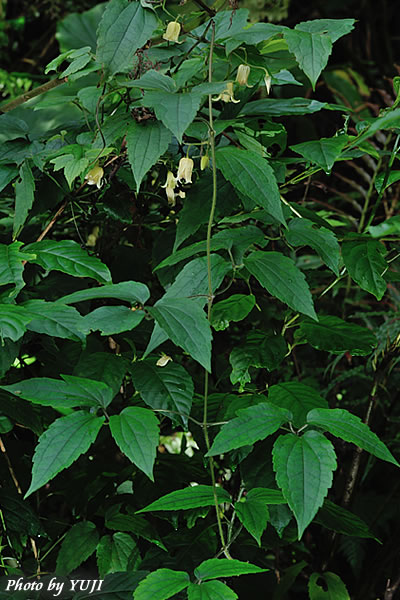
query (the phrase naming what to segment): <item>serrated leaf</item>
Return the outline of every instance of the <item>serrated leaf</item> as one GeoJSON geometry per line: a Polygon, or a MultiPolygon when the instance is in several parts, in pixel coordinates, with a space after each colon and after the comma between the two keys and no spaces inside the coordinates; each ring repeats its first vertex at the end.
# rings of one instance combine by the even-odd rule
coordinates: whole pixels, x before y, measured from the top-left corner
{"type": "Polygon", "coordinates": [[[295,516],[298,526],[298,540],[302,537],[304,531],[315,516],[332,484],[333,472],[336,468],[336,457],[333,445],[325,436],[316,431],[307,431],[301,437],[294,434],[282,435],[275,441],[272,454],[273,464],[277,482],[295,516]]]}
{"type": "Polygon", "coordinates": [[[128,2],[128,0],[112,0],[108,4],[99,25],[97,35],[97,47],[96,56],[98,61],[104,64],[108,73],[112,75],[118,72],[128,71],[132,66],[134,53],[148,41],[157,26],[157,19],[154,13],[150,10],[143,8],[140,2],[128,2]]]}
{"type": "Polygon", "coordinates": [[[244,562],[234,559],[219,559],[215,558],[203,561],[194,571],[194,575],[200,580],[216,579],[222,577],[222,578],[247,574],[267,572],[270,569],[264,569],[250,563],[244,562]]]}
{"type": "Polygon", "coordinates": [[[400,232],[400,215],[395,215],[377,225],[373,226],[369,226],[368,231],[373,238],[377,238],[389,235],[398,235],[400,232]]]}
{"type": "Polygon", "coordinates": [[[200,363],[206,370],[211,371],[211,342],[212,338],[211,329],[205,313],[201,307],[191,300],[183,298],[166,298],[164,297],[152,307],[148,309],[149,313],[153,316],[157,323],[174,343],[188,353],[192,358],[200,363]]]}
{"type": "Polygon", "coordinates": [[[387,269],[388,265],[383,257],[386,253],[385,247],[377,240],[354,239],[342,242],[342,254],[344,263],[352,279],[363,289],[369,292],[375,296],[377,300],[381,300],[386,291],[387,284],[382,275],[387,269]]]}
{"type": "Polygon", "coordinates": [[[333,166],[340,156],[344,147],[345,147],[349,140],[348,136],[343,134],[336,137],[330,138],[323,138],[290,146],[291,149],[302,156],[308,161],[315,164],[323,169],[328,174],[330,173],[333,166]]]}
{"type": "Polygon", "coordinates": [[[114,530],[132,533],[137,536],[147,540],[166,551],[166,548],[153,527],[146,519],[135,514],[124,514],[119,512],[120,506],[122,505],[113,505],[107,510],[106,517],[106,527],[114,530]]]}
{"type": "Polygon", "coordinates": [[[67,304],[89,300],[96,299],[112,298],[128,302],[132,304],[137,303],[144,304],[150,296],[150,293],[148,287],[142,283],[131,281],[127,281],[117,284],[111,284],[101,287],[92,288],[78,291],[61,298],[57,301],[67,304]]]}
{"type": "Polygon", "coordinates": [[[72,240],[52,241],[54,240],[44,240],[24,246],[24,251],[34,254],[36,258],[26,257],[28,261],[38,264],[48,271],[55,270],[63,272],[76,277],[89,277],[94,279],[101,283],[111,283],[111,275],[108,268],[96,257],[88,255],[86,251],[81,248],[79,244],[72,240]]]}
{"type": "Polygon", "coordinates": [[[305,218],[293,218],[288,225],[289,229],[285,232],[285,236],[290,245],[296,246],[307,245],[314,249],[329,268],[338,276],[339,274],[340,247],[336,237],[333,232],[323,227],[318,227],[311,221],[305,218]]]}
{"type": "Polygon", "coordinates": [[[105,306],[94,310],[82,318],[82,331],[95,331],[99,330],[104,335],[111,335],[131,330],[140,324],[145,315],[144,310],[134,310],[125,306],[105,306]]]}
{"type": "Polygon", "coordinates": [[[95,550],[98,543],[99,537],[96,527],[91,521],[83,521],[73,525],[63,540],[57,558],[56,569],[57,575],[66,575],[72,572],[81,564],[88,559],[95,550]]]}
{"type": "Polygon", "coordinates": [[[15,167],[10,166],[6,165],[0,165],[0,192],[12,181],[18,174],[18,169],[15,167]]]}
{"type": "Polygon", "coordinates": [[[334,435],[348,442],[351,442],[380,459],[391,463],[400,466],[389,450],[373,431],[357,416],[344,409],[331,409],[317,408],[310,411],[307,416],[307,423],[319,426],[334,435]]]}
{"type": "Polygon", "coordinates": [[[74,369],[73,374],[78,377],[84,377],[99,382],[103,382],[111,388],[115,396],[120,389],[122,381],[128,367],[126,360],[122,357],[114,354],[103,352],[89,352],[82,355],[79,360],[74,369]]]}
{"type": "Polygon", "coordinates": [[[307,315],[316,320],[317,320],[313,304],[312,296],[304,275],[296,266],[292,260],[278,252],[271,252],[257,251],[250,254],[243,262],[248,270],[270,294],[285,303],[294,310],[307,315]]]}
{"type": "Polygon", "coordinates": [[[26,327],[32,318],[29,312],[25,310],[22,306],[18,306],[10,304],[0,304],[0,339],[7,338],[11,339],[12,341],[16,341],[23,336],[26,330],[26,327]]]}
{"type": "Polygon", "coordinates": [[[180,413],[180,420],[186,428],[188,423],[187,415],[190,415],[194,390],[193,382],[190,376],[182,366],[174,363],[169,363],[163,367],[159,367],[152,361],[147,360],[138,362],[132,364],[130,368],[133,383],[136,389],[140,394],[144,402],[149,406],[155,409],[167,409],[166,415],[173,420],[177,420],[180,413]],[[167,411],[173,411],[178,414],[171,414],[167,411]]]}
{"type": "Polygon", "coordinates": [[[16,286],[16,290],[20,290],[25,284],[23,277],[23,269],[24,271],[23,261],[27,258],[20,252],[20,248],[23,244],[21,242],[16,241],[8,245],[4,244],[0,244],[0,285],[14,284],[16,286]]]}
{"type": "Polygon", "coordinates": [[[30,331],[55,337],[77,341],[82,341],[86,338],[83,332],[84,319],[75,308],[54,302],[47,302],[43,300],[31,300],[22,304],[24,306],[33,319],[28,323],[27,328],[30,331]]]}
{"type": "Polygon", "coordinates": [[[157,162],[160,157],[167,149],[171,140],[171,132],[159,122],[155,121],[148,122],[144,125],[133,121],[129,126],[126,135],[126,141],[129,160],[135,180],[137,193],[139,191],[140,185],[144,177],[151,167],[157,162]]]}
{"type": "Polygon", "coordinates": [[[167,600],[167,599],[188,587],[190,581],[188,573],[180,571],[175,571],[168,569],[158,569],[150,574],[140,582],[133,595],[134,600],[167,600]]]}
{"type": "MultiPolygon", "coordinates": [[[[214,506],[215,502],[214,497],[214,490],[212,486],[202,485],[197,485],[172,492],[160,498],[144,508],[138,511],[138,513],[154,511],[186,510],[189,509],[210,506],[214,506]]],[[[216,487],[215,490],[219,503],[223,503],[230,502],[231,499],[228,493],[221,487],[216,487]]]]}
{"type": "Polygon", "coordinates": [[[348,323],[337,317],[331,316],[319,316],[319,323],[308,321],[303,321],[300,326],[299,334],[305,338],[314,348],[338,354],[345,352],[349,352],[355,356],[364,356],[370,354],[377,344],[376,337],[372,332],[365,328],[352,323],[348,323]]]}
{"type": "Polygon", "coordinates": [[[371,120],[370,124],[366,128],[362,130],[361,134],[355,137],[349,147],[358,146],[367,139],[371,137],[381,130],[385,130],[390,129],[394,127],[399,127],[400,121],[400,108],[396,108],[387,112],[383,112],[382,116],[376,117],[371,120]]]}
{"type": "Polygon", "coordinates": [[[33,457],[32,480],[29,488],[25,495],[25,498],[44,485],[64,469],[68,467],[82,454],[87,451],[90,446],[95,440],[106,417],[96,417],[84,411],[77,411],[67,416],[59,418],[51,424],[47,430],[40,437],[33,457]]]}
{"type": "Polygon", "coordinates": [[[343,36],[348,34],[354,29],[355,19],[314,19],[316,20],[302,22],[296,25],[294,29],[314,33],[318,33],[322,35],[328,35],[331,39],[333,43],[343,36]]]}
{"type": "Polygon", "coordinates": [[[202,98],[201,94],[188,92],[186,93],[174,93],[163,91],[147,91],[144,95],[142,102],[144,106],[153,108],[158,119],[175,135],[179,142],[182,142],[182,137],[185,131],[195,118],[202,98]]]}
{"type": "Polygon", "coordinates": [[[293,425],[298,428],[302,427],[307,421],[307,415],[310,410],[314,408],[328,408],[328,404],[326,400],[320,396],[315,389],[302,383],[294,381],[279,383],[269,387],[268,392],[268,400],[275,405],[285,409],[290,410],[293,416],[293,425]]]}
{"type": "Polygon", "coordinates": [[[238,322],[247,317],[255,305],[255,297],[251,294],[247,295],[241,294],[234,294],[226,299],[216,303],[212,306],[211,324],[216,331],[224,330],[228,327],[230,321],[238,322]]]}
{"type": "Polygon", "coordinates": [[[3,487],[0,500],[0,506],[3,513],[4,521],[6,524],[7,530],[31,536],[46,535],[39,518],[31,507],[28,501],[23,501],[20,494],[10,488],[3,487]]]}
{"type": "Polygon", "coordinates": [[[256,487],[255,489],[249,491],[246,496],[239,501],[235,503],[235,511],[240,521],[248,532],[255,538],[259,546],[261,545],[261,537],[267,526],[269,515],[268,507],[262,496],[258,495],[256,487]]]}
{"type": "Polygon", "coordinates": [[[334,573],[325,571],[323,574],[315,573],[311,574],[308,585],[309,596],[310,600],[351,600],[345,585],[338,575],[334,573]],[[324,586],[319,585],[318,583],[322,578],[324,581],[324,586]]]}
{"type": "Polygon", "coordinates": [[[224,453],[240,447],[253,444],[257,441],[261,440],[274,433],[280,428],[283,423],[291,420],[291,414],[286,410],[280,408],[269,403],[258,403],[260,404],[243,409],[237,411],[238,417],[223,425],[220,432],[216,436],[212,445],[206,456],[212,456],[224,453]]]}
{"type": "Polygon", "coordinates": [[[314,91],[316,82],[321,72],[325,67],[332,50],[332,41],[330,37],[324,34],[301,31],[296,28],[293,30],[288,29],[284,31],[284,38],[287,42],[289,50],[294,54],[301,70],[306,74],[310,81],[314,91]]]}
{"type": "Polygon", "coordinates": [[[73,600],[93,600],[94,598],[97,600],[131,600],[133,590],[135,590],[138,584],[148,573],[148,571],[136,571],[110,573],[105,576],[104,582],[101,585],[101,590],[90,593],[90,591],[80,592],[76,593],[73,597],[73,600]]]}
{"type": "Polygon", "coordinates": [[[246,196],[250,197],[257,205],[262,207],[268,211],[278,222],[285,224],[285,220],[283,215],[279,191],[274,172],[272,168],[266,160],[254,152],[229,146],[216,151],[216,165],[221,171],[225,179],[229,181],[240,192],[246,196]]]}
{"type": "Polygon", "coordinates": [[[345,508],[341,507],[326,499],[323,505],[317,514],[314,520],[318,523],[329,529],[345,535],[363,538],[371,538],[379,541],[374,535],[367,524],[359,517],[345,508]]]}
{"type": "Polygon", "coordinates": [[[109,573],[128,571],[130,559],[137,546],[132,537],[125,533],[121,532],[116,532],[112,536],[106,535],[101,538],[97,546],[96,555],[100,577],[102,578],[109,573]]]}
{"type": "Polygon", "coordinates": [[[15,185],[15,209],[13,227],[13,239],[15,239],[19,234],[27,218],[29,211],[31,208],[34,200],[35,182],[30,165],[26,160],[20,168],[19,172],[20,178],[15,185]]]}
{"type": "Polygon", "coordinates": [[[153,481],[153,468],[156,455],[156,451],[159,441],[159,424],[157,418],[152,411],[138,407],[127,407],[118,415],[111,416],[109,420],[111,433],[115,441],[123,453],[141,470],[153,481]]]}
{"type": "Polygon", "coordinates": [[[219,581],[208,581],[198,584],[194,584],[190,583],[188,589],[188,600],[236,600],[238,597],[236,593],[226,585],[219,581]]]}
{"type": "Polygon", "coordinates": [[[311,114],[327,107],[328,103],[323,103],[316,100],[311,100],[304,98],[298,98],[282,99],[269,98],[250,102],[244,105],[240,112],[241,115],[249,116],[258,115],[278,116],[311,114]]]}

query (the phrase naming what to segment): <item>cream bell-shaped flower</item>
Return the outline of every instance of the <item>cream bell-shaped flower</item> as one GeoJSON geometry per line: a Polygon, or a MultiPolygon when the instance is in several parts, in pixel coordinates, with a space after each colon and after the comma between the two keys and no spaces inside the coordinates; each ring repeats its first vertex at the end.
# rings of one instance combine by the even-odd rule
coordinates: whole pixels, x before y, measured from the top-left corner
{"type": "Polygon", "coordinates": [[[212,100],[216,101],[220,100],[226,103],[231,102],[235,103],[239,103],[241,101],[234,98],[233,82],[228,82],[224,91],[217,96],[217,97],[212,100]]]}
{"type": "Polygon", "coordinates": [[[236,78],[236,82],[240,84],[238,85],[249,87],[253,87],[247,84],[250,71],[250,66],[242,64],[238,66],[238,69],[236,78]]]}
{"type": "Polygon", "coordinates": [[[187,183],[192,183],[192,180],[191,180],[194,163],[192,159],[187,157],[183,157],[185,158],[181,158],[178,167],[177,180],[180,181],[184,180],[186,184],[187,183]]]}
{"type": "Polygon", "coordinates": [[[174,190],[176,186],[177,180],[171,171],[168,171],[167,176],[166,183],[162,186],[161,187],[165,189],[167,198],[169,204],[173,206],[175,205],[175,194],[174,190]]]}
{"type": "Polygon", "coordinates": [[[173,22],[169,22],[167,26],[167,28],[164,34],[163,35],[163,39],[164,39],[171,42],[177,42],[178,39],[180,34],[181,28],[181,24],[175,21],[173,22]]]}
{"type": "Polygon", "coordinates": [[[101,186],[104,173],[103,169],[100,166],[96,165],[85,175],[85,179],[88,185],[96,185],[99,190],[101,186]]]}

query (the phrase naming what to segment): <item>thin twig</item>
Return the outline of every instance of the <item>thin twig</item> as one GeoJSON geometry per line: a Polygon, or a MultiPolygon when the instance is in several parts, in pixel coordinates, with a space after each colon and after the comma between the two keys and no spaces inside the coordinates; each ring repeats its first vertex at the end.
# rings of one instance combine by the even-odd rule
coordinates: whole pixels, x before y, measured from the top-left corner
{"type": "Polygon", "coordinates": [[[67,82],[67,78],[62,79],[53,79],[38,87],[25,93],[6,104],[0,107],[0,112],[6,113],[12,110],[31,99],[49,91],[67,82]]]}

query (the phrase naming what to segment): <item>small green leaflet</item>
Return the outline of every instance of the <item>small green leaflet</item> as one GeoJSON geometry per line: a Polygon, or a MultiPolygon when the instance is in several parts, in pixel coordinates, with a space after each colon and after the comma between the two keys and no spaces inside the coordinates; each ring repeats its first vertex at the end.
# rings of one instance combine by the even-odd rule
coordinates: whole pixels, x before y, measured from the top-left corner
{"type": "Polygon", "coordinates": [[[275,405],[291,411],[293,416],[293,423],[294,427],[299,428],[307,423],[307,415],[310,410],[314,408],[328,408],[328,404],[326,400],[320,396],[318,392],[313,388],[297,381],[289,381],[280,383],[273,385],[268,388],[268,400],[275,405]]]}
{"type": "Polygon", "coordinates": [[[85,331],[95,331],[100,330],[103,335],[111,335],[131,330],[140,324],[145,315],[144,310],[134,310],[125,306],[103,306],[91,312],[82,318],[82,329],[85,331]]]}
{"type": "Polygon", "coordinates": [[[279,191],[274,172],[272,168],[267,161],[259,155],[251,151],[230,146],[216,151],[216,164],[218,169],[220,169],[225,179],[228,181],[243,194],[250,197],[256,204],[264,208],[280,223],[285,224],[285,220],[283,215],[279,191]]]}
{"type": "Polygon", "coordinates": [[[206,456],[212,456],[224,453],[234,449],[253,444],[257,441],[261,440],[274,433],[280,428],[282,424],[291,420],[291,413],[272,404],[268,403],[258,403],[260,404],[243,409],[237,411],[238,417],[233,419],[223,426],[215,438],[212,446],[206,456]]]}
{"type": "Polygon", "coordinates": [[[201,307],[192,300],[184,298],[162,298],[152,307],[148,309],[149,313],[153,316],[157,323],[172,341],[188,353],[192,358],[200,363],[206,370],[211,371],[211,342],[212,338],[211,329],[205,313],[201,307]]]}
{"type": "Polygon", "coordinates": [[[300,540],[305,529],[314,518],[332,484],[333,472],[336,468],[336,457],[333,445],[324,435],[316,431],[306,431],[301,437],[293,434],[282,435],[275,441],[272,454],[277,483],[282,490],[283,494],[295,516],[298,526],[298,539],[300,540]]]}
{"type": "Polygon", "coordinates": [[[251,294],[247,295],[241,294],[234,294],[227,299],[216,303],[212,306],[211,324],[216,331],[224,330],[228,327],[230,321],[238,322],[244,319],[251,311],[255,305],[255,296],[251,294]]]}
{"type": "Polygon", "coordinates": [[[137,545],[131,536],[122,532],[118,532],[111,535],[106,535],[101,538],[97,546],[96,555],[100,577],[104,577],[107,573],[121,572],[125,572],[129,570],[131,558],[135,556],[137,549],[137,545]]]}
{"type": "Polygon", "coordinates": [[[137,186],[135,191],[139,192],[140,185],[145,175],[167,149],[172,137],[170,131],[160,123],[156,121],[151,121],[143,125],[133,121],[129,126],[127,131],[126,138],[128,157],[137,186]]]}
{"type": "Polygon", "coordinates": [[[348,148],[359,145],[367,139],[371,137],[381,130],[385,130],[390,129],[394,127],[398,127],[400,120],[400,108],[396,108],[396,109],[385,112],[381,117],[375,118],[369,126],[362,130],[362,131],[359,135],[355,137],[348,148]]]}
{"type": "MultiPolygon", "coordinates": [[[[197,485],[172,492],[160,498],[144,508],[136,512],[146,512],[164,510],[170,511],[183,510],[202,507],[211,506],[215,505],[214,496],[214,491],[212,486],[202,485],[197,485]]],[[[215,489],[219,503],[224,503],[232,501],[229,494],[220,486],[215,489]]]]}
{"type": "Polygon", "coordinates": [[[360,237],[359,239],[344,240],[342,244],[342,254],[344,263],[352,279],[363,289],[369,292],[375,296],[377,300],[381,300],[386,291],[387,284],[382,275],[387,270],[388,265],[384,258],[386,251],[384,245],[377,240],[360,237]]]}
{"type": "Polygon", "coordinates": [[[27,326],[28,330],[47,335],[75,341],[85,341],[85,335],[83,331],[84,320],[75,308],[55,302],[48,302],[39,299],[35,300],[29,300],[22,305],[30,314],[32,319],[27,326]]]}
{"type": "Polygon", "coordinates": [[[255,488],[248,492],[246,496],[241,498],[241,500],[235,503],[235,511],[240,521],[246,529],[256,540],[259,546],[261,545],[261,537],[266,528],[269,514],[267,505],[263,498],[263,494],[258,494],[258,490],[255,488]]]}
{"type": "Polygon", "coordinates": [[[371,225],[368,229],[369,234],[370,233],[373,238],[377,238],[390,235],[398,235],[400,232],[400,215],[396,215],[374,226],[371,225]]]}
{"type": "Polygon", "coordinates": [[[351,600],[345,585],[337,574],[327,571],[322,574],[314,573],[310,576],[308,587],[309,595],[310,600],[351,600]],[[326,590],[318,583],[322,578],[324,582],[326,590]]]}
{"type": "Polygon", "coordinates": [[[0,285],[13,284],[16,286],[16,291],[20,290],[25,284],[23,277],[23,273],[24,267],[21,261],[26,260],[26,256],[20,252],[20,248],[23,244],[21,242],[16,241],[8,245],[4,244],[0,244],[0,285]]]}
{"type": "Polygon", "coordinates": [[[107,72],[112,75],[118,72],[124,72],[131,68],[134,55],[137,49],[142,47],[148,40],[157,26],[157,18],[153,11],[143,8],[140,2],[128,2],[128,0],[112,0],[108,4],[99,25],[97,33],[97,47],[96,56],[98,61],[105,65],[107,72]]]}
{"type": "Polygon", "coordinates": [[[144,95],[142,102],[144,106],[153,108],[157,117],[176,137],[181,144],[182,138],[185,131],[194,119],[200,106],[202,95],[198,93],[174,93],[163,91],[147,91],[144,95]]]}
{"type": "Polygon", "coordinates": [[[154,527],[146,519],[135,514],[131,514],[131,508],[128,507],[129,514],[124,514],[120,512],[121,504],[113,505],[107,510],[105,518],[106,522],[106,527],[113,530],[133,533],[135,535],[149,541],[165,551],[167,550],[157,533],[154,527]]]}
{"type": "Polygon", "coordinates": [[[97,257],[91,256],[76,242],[72,240],[64,240],[60,241],[48,240],[44,240],[24,246],[24,251],[37,255],[33,258],[27,256],[27,260],[35,263],[50,271],[55,270],[63,272],[76,277],[89,277],[94,279],[101,283],[111,283],[111,275],[108,268],[97,257]]]}
{"type": "Polygon", "coordinates": [[[87,451],[96,438],[99,431],[106,417],[96,417],[84,411],[77,411],[67,416],[56,419],[40,437],[33,457],[32,480],[29,488],[24,497],[25,498],[44,485],[54,477],[62,470],[68,467],[82,454],[87,451]],[[56,446],[57,452],[53,452],[56,446]]]}
{"type": "Polygon", "coordinates": [[[214,581],[212,580],[197,584],[190,583],[187,591],[188,595],[188,600],[236,600],[238,597],[236,593],[223,583],[219,581],[214,581]]]}
{"type": "Polygon", "coordinates": [[[194,571],[195,576],[200,580],[205,580],[237,576],[246,574],[267,572],[270,569],[264,569],[250,563],[244,562],[234,559],[218,559],[214,558],[203,561],[194,571]]]}
{"type": "Polygon", "coordinates": [[[254,251],[243,262],[248,270],[270,294],[285,303],[294,310],[307,315],[316,320],[317,320],[313,304],[311,293],[304,275],[296,266],[293,260],[277,252],[254,251]]]}
{"type": "Polygon", "coordinates": [[[127,281],[117,284],[111,284],[101,287],[96,287],[84,290],[81,290],[60,298],[58,301],[67,304],[101,298],[111,298],[128,302],[132,304],[137,303],[143,304],[149,299],[150,295],[148,287],[142,283],[131,281],[127,281]]]}
{"type": "Polygon", "coordinates": [[[188,587],[190,581],[188,573],[180,571],[175,571],[168,569],[158,569],[148,575],[145,579],[140,582],[133,595],[134,600],[166,600],[188,587]]]}
{"type": "Polygon", "coordinates": [[[327,103],[323,103],[316,100],[311,100],[304,98],[274,99],[269,98],[246,103],[239,113],[246,116],[261,115],[265,117],[266,115],[271,116],[298,115],[309,114],[320,111],[322,109],[328,107],[327,103]]]}
{"type": "Polygon", "coordinates": [[[57,575],[67,575],[73,571],[81,564],[88,559],[95,550],[99,539],[99,535],[94,524],[89,521],[83,521],[73,525],[63,540],[57,558],[56,569],[57,575]]]}
{"type": "Polygon", "coordinates": [[[351,442],[378,458],[399,466],[399,464],[385,445],[369,428],[360,418],[344,409],[335,409],[315,408],[308,413],[307,420],[309,424],[319,426],[330,433],[348,442],[351,442]]]}
{"type": "Polygon", "coordinates": [[[159,427],[158,420],[152,411],[144,408],[136,407],[127,407],[118,415],[111,416],[109,420],[111,433],[114,439],[121,450],[129,459],[153,481],[153,468],[156,455],[156,451],[159,441],[159,427]]]}
{"type": "Polygon", "coordinates": [[[306,142],[291,146],[290,147],[293,151],[301,155],[308,161],[315,164],[323,169],[329,175],[334,164],[339,158],[344,148],[349,140],[349,136],[345,135],[340,135],[332,138],[322,138],[318,140],[306,142]]]}
{"type": "Polygon", "coordinates": [[[13,237],[14,241],[19,234],[27,218],[29,210],[31,209],[34,199],[35,183],[31,168],[27,160],[22,165],[19,171],[20,178],[15,185],[15,208],[13,228],[13,237]]]}
{"type": "Polygon", "coordinates": [[[32,316],[24,307],[11,304],[0,304],[0,339],[8,338],[14,341],[16,341],[23,336],[26,330],[26,327],[32,318],[32,316]]]}
{"type": "Polygon", "coordinates": [[[338,276],[339,274],[340,247],[336,237],[333,232],[324,227],[318,227],[311,221],[305,218],[292,218],[288,225],[288,231],[283,232],[290,245],[297,246],[307,245],[314,249],[329,268],[338,276]]]}
{"type": "Polygon", "coordinates": [[[318,323],[307,321],[302,322],[299,329],[299,336],[305,338],[314,348],[338,354],[349,352],[355,356],[364,356],[370,354],[377,344],[376,337],[372,332],[365,328],[352,323],[348,323],[338,317],[332,316],[320,316],[318,323]]]}

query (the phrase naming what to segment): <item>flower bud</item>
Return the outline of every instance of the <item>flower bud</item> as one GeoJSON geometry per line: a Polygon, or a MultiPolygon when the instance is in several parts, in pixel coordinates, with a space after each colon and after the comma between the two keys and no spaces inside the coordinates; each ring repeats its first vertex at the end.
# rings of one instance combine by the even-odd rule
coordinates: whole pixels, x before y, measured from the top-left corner
{"type": "Polygon", "coordinates": [[[86,174],[85,179],[86,180],[88,185],[96,185],[99,190],[102,184],[102,180],[104,173],[103,169],[97,165],[94,167],[86,174]]]}
{"type": "Polygon", "coordinates": [[[185,180],[185,183],[192,183],[191,177],[194,165],[193,159],[186,157],[180,159],[178,169],[177,180],[180,181],[183,179],[185,180]]]}
{"type": "Polygon", "coordinates": [[[271,77],[269,73],[267,72],[266,71],[264,78],[264,80],[266,88],[267,94],[269,95],[271,87],[271,77]]]}
{"type": "Polygon", "coordinates": [[[209,156],[206,154],[201,157],[200,168],[202,171],[206,169],[208,167],[209,163],[209,156]]]}
{"type": "Polygon", "coordinates": [[[243,86],[247,86],[248,77],[250,73],[250,67],[247,65],[243,64],[239,65],[236,78],[236,82],[243,86]]]}
{"type": "Polygon", "coordinates": [[[181,24],[175,21],[173,22],[169,22],[167,26],[167,28],[164,34],[163,35],[163,39],[168,40],[166,41],[176,42],[178,39],[180,34],[181,28],[181,24]]]}

